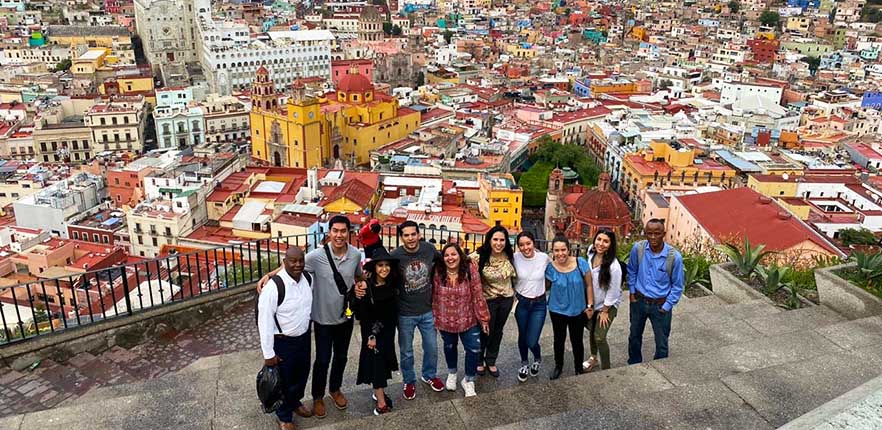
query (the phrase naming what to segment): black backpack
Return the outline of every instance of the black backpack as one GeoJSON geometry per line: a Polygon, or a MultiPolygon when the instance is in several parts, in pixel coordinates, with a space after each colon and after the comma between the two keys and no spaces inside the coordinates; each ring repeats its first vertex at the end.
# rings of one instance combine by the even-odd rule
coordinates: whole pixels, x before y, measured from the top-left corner
{"type": "MultiPolygon", "coordinates": [[[[283,303],[286,293],[286,289],[281,277],[277,274],[272,277],[271,279],[277,287],[278,292],[277,307],[283,303]]],[[[256,325],[258,322],[258,309],[259,295],[255,299],[254,312],[256,325]]],[[[312,278],[310,274],[304,271],[302,273],[310,287],[312,284],[312,278]]],[[[280,334],[282,330],[276,316],[274,315],[275,324],[280,334]]]]}

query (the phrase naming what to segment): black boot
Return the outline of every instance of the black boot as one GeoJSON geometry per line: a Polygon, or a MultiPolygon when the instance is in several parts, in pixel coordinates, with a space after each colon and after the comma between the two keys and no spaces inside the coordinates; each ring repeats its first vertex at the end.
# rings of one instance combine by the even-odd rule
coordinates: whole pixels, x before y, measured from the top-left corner
{"type": "Polygon", "coordinates": [[[554,380],[559,379],[562,373],[562,367],[556,366],[555,367],[550,375],[550,380],[554,380]]]}

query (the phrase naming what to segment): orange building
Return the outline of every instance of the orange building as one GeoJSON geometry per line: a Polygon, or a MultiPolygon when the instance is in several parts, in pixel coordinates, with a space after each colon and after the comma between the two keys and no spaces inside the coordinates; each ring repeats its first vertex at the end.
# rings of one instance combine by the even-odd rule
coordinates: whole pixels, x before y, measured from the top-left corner
{"type": "Polygon", "coordinates": [[[119,206],[126,205],[133,207],[143,199],[144,193],[142,184],[143,178],[155,170],[150,167],[145,167],[135,170],[128,167],[122,169],[110,170],[106,174],[108,193],[115,205],[119,206]]]}

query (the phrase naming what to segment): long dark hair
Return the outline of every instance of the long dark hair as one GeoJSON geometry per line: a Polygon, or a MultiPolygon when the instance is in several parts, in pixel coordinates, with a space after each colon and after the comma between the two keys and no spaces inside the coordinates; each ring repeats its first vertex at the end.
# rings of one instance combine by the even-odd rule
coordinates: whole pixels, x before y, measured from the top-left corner
{"type": "MultiPolygon", "coordinates": [[[[618,264],[617,255],[617,241],[615,233],[608,229],[600,229],[593,238],[592,245],[596,241],[597,237],[602,234],[608,237],[610,241],[609,247],[603,255],[599,273],[599,282],[601,289],[608,290],[611,279],[611,273],[610,268],[613,263],[618,264]]],[[[594,253],[597,252],[595,248],[594,253]]]]}
{"type": "Polygon", "coordinates": [[[500,225],[498,225],[493,227],[485,234],[483,243],[477,250],[479,257],[479,273],[483,273],[483,269],[489,260],[492,253],[492,248],[491,241],[494,234],[500,231],[504,236],[505,242],[505,246],[503,250],[509,261],[513,263],[514,251],[509,239],[509,234],[506,228],[500,225]]]}
{"type": "MultiPolygon", "coordinates": [[[[385,281],[385,288],[392,288],[397,289],[403,282],[403,276],[401,272],[400,265],[395,261],[386,261],[390,266],[390,271],[385,281]]],[[[365,269],[367,282],[371,284],[375,287],[377,285],[376,262],[365,269]]]]}
{"type": "Polygon", "coordinates": [[[442,285],[447,285],[447,280],[446,265],[443,257],[446,251],[450,248],[454,248],[460,258],[458,270],[458,280],[467,279],[469,276],[469,265],[472,264],[470,260],[459,245],[454,242],[449,242],[442,247],[442,248],[439,256],[434,265],[435,275],[440,278],[442,285]]]}

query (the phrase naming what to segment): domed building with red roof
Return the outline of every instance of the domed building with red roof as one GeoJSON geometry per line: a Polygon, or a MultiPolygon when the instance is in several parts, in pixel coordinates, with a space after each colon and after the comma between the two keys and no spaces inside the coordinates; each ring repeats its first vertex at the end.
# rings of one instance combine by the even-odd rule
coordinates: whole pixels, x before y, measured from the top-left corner
{"type": "Polygon", "coordinates": [[[570,240],[588,244],[600,229],[611,229],[620,239],[630,234],[632,226],[631,214],[629,208],[618,194],[610,188],[610,176],[605,172],[600,174],[597,188],[589,188],[579,184],[566,186],[563,169],[555,168],[549,177],[549,189],[546,201],[545,220],[546,236],[549,240],[558,234],[563,234],[570,240]]]}

